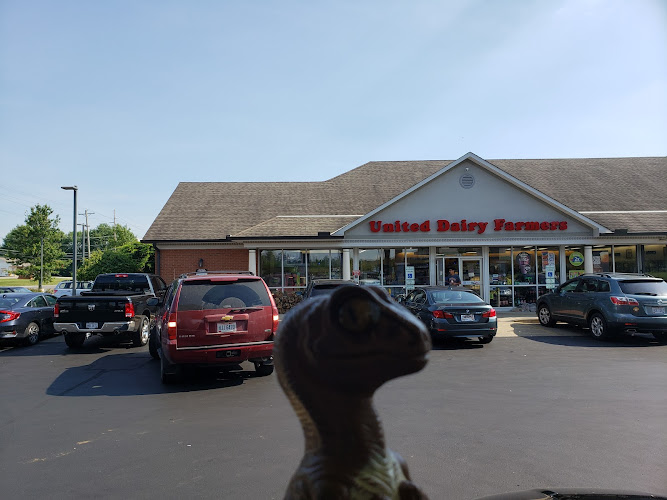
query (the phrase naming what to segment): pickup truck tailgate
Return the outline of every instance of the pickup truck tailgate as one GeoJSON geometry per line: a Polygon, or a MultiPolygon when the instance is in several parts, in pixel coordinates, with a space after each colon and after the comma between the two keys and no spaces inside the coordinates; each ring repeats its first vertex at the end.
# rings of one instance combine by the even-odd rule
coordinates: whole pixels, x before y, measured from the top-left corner
{"type": "Polygon", "coordinates": [[[120,297],[116,300],[107,297],[98,299],[92,296],[85,297],[71,297],[59,299],[58,303],[59,315],[55,322],[62,323],[77,323],[84,328],[86,323],[105,321],[103,322],[110,322],[127,321],[126,314],[126,307],[130,304],[125,297],[120,297]]]}

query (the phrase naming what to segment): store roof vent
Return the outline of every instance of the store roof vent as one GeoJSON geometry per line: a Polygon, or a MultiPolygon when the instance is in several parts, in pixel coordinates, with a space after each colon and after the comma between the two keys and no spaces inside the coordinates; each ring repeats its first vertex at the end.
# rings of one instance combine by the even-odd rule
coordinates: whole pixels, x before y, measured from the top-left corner
{"type": "Polygon", "coordinates": [[[465,173],[460,177],[459,182],[461,186],[465,189],[469,189],[473,187],[475,183],[475,179],[473,175],[469,173],[465,173]]]}

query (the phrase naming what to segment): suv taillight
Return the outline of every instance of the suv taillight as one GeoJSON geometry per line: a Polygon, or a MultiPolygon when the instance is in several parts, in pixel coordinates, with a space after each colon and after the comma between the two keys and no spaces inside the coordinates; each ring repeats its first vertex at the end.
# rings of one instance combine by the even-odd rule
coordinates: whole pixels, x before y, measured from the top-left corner
{"type": "Polygon", "coordinates": [[[273,306],[272,309],[272,335],[275,335],[278,329],[280,316],[277,307],[273,306]]]}
{"type": "Polygon", "coordinates": [[[58,318],[59,316],[59,310],[60,308],[58,303],[57,302],[54,306],[54,318],[58,318]]]}
{"type": "Polygon", "coordinates": [[[125,316],[126,318],[130,318],[134,317],[135,313],[134,308],[134,304],[131,302],[126,302],[125,305],[125,316]]]}
{"type": "Polygon", "coordinates": [[[620,305],[618,306],[627,305],[635,306],[639,305],[638,301],[636,299],[630,298],[623,296],[611,296],[610,298],[611,302],[615,305],[620,305]]]}
{"type": "Polygon", "coordinates": [[[176,340],[177,336],[177,313],[169,313],[169,319],[167,323],[167,334],[168,340],[176,340]]]}
{"type": "Polygon", "coordinates": [[[492,308],[488,311],[484,312],[481,317],[488,318],[496,317],[496,310],[492,308]]]}

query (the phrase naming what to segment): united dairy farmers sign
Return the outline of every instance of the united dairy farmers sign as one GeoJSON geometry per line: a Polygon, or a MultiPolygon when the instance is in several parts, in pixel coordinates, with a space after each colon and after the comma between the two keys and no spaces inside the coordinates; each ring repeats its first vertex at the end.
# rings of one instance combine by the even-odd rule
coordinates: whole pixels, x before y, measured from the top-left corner
{"type": "Polygon", "coordinates": [[[376,233],[421,232],[432,232],[432,229],[439,233],[448,232],[469,232],[483,235],[487,230],[496,232],[507,231],[562,231],[567,230],[568,225],[567,221],[508,221],[504,219],[494,219],[492,223],[485,221],[468,221],[464,219],[453,222],[446,219],[439,219],[434,221],[428,220],[421,222],[402,221],[398,220],[391,222],[376,220],[369,222],[371,232],[376,233]]]}

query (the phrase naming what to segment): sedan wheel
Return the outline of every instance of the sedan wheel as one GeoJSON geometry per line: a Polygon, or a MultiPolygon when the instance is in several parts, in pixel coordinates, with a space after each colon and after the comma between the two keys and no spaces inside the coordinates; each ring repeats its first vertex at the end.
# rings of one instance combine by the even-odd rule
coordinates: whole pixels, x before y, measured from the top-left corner
{"type": "Polygon", "coordinates": [[[38,324],[32,321],[25,330],[26,336],[24,340],[25,345],[29,345],[28,346],[36,344],[39,340],[39,335],[40,329],[38,324]]]}
{"type": "Polygon", "coordinates": [[[653,333],[654,338],[661,344],[667,344],[667,333],[661,332],[655,332],[657,333],[653,333]]]}

